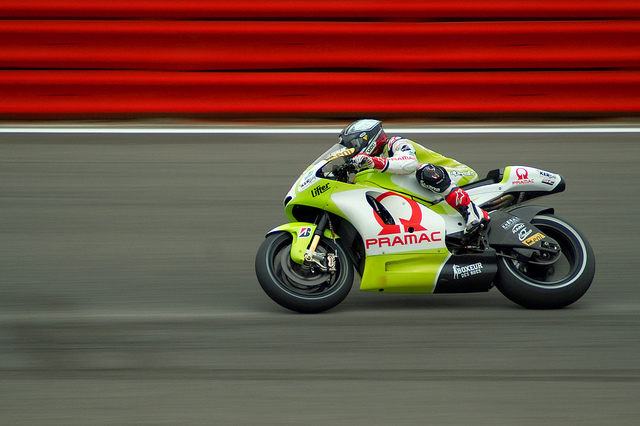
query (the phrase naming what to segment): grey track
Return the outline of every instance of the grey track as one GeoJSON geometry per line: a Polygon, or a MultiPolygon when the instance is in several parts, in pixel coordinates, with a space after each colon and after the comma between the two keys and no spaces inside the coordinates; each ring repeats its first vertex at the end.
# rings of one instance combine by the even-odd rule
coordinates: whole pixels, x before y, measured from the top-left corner
{"type": "Polygon", "coordinates": [[[336,139],[330,136],[253,136],[0,135],[0,423],[9,425],[234,424],[334,424],[636,425],[640,414],[640,292],[638,171],[640,160],[638,134],[561,135],[453,135],[412,137],[417,141],[469,164],[483,174],[493,168],[522,163],[561,173],[567,180],[567,192],[539,200],[585,233],[597,256],[597,276],[589,292],[573,306],[559,311],[529,311],[512,304],[497,291],[471,295],[395,295],[359,292],[356,287],[342,305],[322,315],[308,316],[291,313],[274,304],[259,288],[253,269],[254,255],[266,232],[285,221],[281,200],[298,174],[336,139]]]}

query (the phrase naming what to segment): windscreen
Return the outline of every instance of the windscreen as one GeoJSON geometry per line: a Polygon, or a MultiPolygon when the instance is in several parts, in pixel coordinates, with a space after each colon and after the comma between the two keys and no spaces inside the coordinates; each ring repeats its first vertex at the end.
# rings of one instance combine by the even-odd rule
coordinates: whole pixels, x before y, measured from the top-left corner
{"type": "Polygon", "coordinates": [[[342,164],[347,161],[350,160],[354,153],[354,149],[347,148],[341,144],[337,143],[327,150],[316,159],[312,164],[314,166],[321,162],[334,163],[332,164],[338,165],[342,164]]]}
{"type": "Polygon", "coordinates": [[[324,163],[317,171],[316,176],[327,178],[332,178],[333,172],[337,167],[342,165],[349,161],[353,156],[356,151],[352,148],[348,148],[338,142],[317,158],[311,166],[314,167],[324,163]]]}

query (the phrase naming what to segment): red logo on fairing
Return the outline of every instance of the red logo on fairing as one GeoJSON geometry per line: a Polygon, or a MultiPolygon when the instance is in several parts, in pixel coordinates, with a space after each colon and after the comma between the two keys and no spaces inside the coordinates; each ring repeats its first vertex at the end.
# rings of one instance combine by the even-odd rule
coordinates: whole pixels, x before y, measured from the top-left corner
{"type": "Polygon", "coordinates": [[[366,250],[375,245],[380,248],[384,246],[389,247],[419,244],[425,242],[443,241],[442,240],[440,231],[430,232],[421,225],[422,217],[422,213],[418,203],[403,196],[392,192],[387,192],[375,198],[379,202],[388,197],[398,197],[408,204],[411,210],[411,216],[407,219],[399,218],[401,225],[391,225],[385,224],[378,214],[374,214],[374,216],[382,228],[378,235],[404,234],[393,237],[379,237],[365,240],[366,250]]]}
{"type": "MultiPolygon", "coordinates": [[[[388,192],[381,195],[376,198],[377,202],[382,202],[385,198],[393,196],[398,197],[407,202],[411,209],[411,216],[408,220],[401,218],[399,220],[404,228],[404,232],[409,232],[409,228],[413,228],[413,231],[421,231],[426,229],[421,226],[422,217],[422,213],[419,206],[416,202],[396,193],[388,192]]],[[[374,215],[376,219],[383,229],[378,235],[396,234],[401,232],[401,225],[386,225],[376,213],[374,215]]]]}
{"type": "Polygon", "coordinates": [[[516,171],[516,176],[517,174],[518,179],[527,179],[528,177],[528,172],[527,170],[522,168],[518,168],[516,171]]]}
{"type": "Polygon", "coordinates": [[[524,168],[517,168],[516,171],[517,180],[512,181],[512,185],[517,185],[530,183],[534,183],[534,179],[529,179],[528,174],[528,170],[524,168]]]}

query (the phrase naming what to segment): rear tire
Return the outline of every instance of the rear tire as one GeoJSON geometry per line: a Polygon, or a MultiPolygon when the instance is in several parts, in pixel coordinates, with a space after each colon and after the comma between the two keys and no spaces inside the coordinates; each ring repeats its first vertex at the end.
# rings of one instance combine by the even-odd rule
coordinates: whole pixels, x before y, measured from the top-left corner
{"type": "Polygon", "coordinates": [[[338,242],[322,237],[318,246],[317,251],[321,253],[331,253],[336,255],[336,272],[332,274],[316,269],[303,266],[292,261],[290,255],[292,238],[291,234],[284,232],[278,232],[267,236],[257,252],[255,263],[256,274],[261,287],[270,298],[283,307],[301,313],[318,313],[331,309],[343,301],[351,289],[354,277],[353,267],[346,252],[338,242]]]}
{"type": "Polygon", "coordinates": [[[531,223],[548,236],[558,242],[562,251],[561,258],[551,266],[545,267],[535,266],[510,258],[500,257],[498,263],[498,272],[494,281],[499,291],[512,301],[524,307],[534,309],[557,309],[570,305],[582,297],[590,286],[595,274],[595,259],[593,251],[587,239],[574,227],[563,220],[551,215],[539,215],[534,217],[531,223]]]}

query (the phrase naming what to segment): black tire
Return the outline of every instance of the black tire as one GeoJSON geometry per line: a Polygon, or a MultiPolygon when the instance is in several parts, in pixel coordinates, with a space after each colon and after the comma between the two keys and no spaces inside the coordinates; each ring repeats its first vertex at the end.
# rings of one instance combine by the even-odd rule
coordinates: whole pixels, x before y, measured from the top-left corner
{"type": "Polygon", "coordinates": [[[534,309],[557,309],[570,305],[582,297],[590,286],[595,274],[595,259],[593,251],[588,241],[577,229],[563,220],[551,215],[538,215],[530,222],[541,231],[558,242],[562,251],[561,258],[554,264],[546,268],[527,264],[510,258],[500,257],[498,263],[498,272],[494,281],[497,288],[510,300],[524,307],[534,309]]]}
{"type": "Polygon", "coordinates": [[[290,233],[281,232],[268,235],[257,252],[255,264],[256,274],[261,287],[270,298],[283,307],[301,313],[319,313],[330,309],[336,306],[346,298],[353,284],[354,274],[352,265],[346,252],[339,243],[335,243],[329,239],[322,237],[318,246],[317,251],[321,253],[332,253],[336,255],[336,272],[332,274],[299,265],[292,261],[290,255],[292,237],[290,233]]]}

